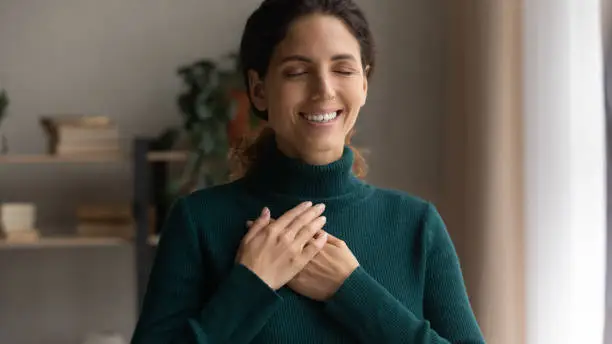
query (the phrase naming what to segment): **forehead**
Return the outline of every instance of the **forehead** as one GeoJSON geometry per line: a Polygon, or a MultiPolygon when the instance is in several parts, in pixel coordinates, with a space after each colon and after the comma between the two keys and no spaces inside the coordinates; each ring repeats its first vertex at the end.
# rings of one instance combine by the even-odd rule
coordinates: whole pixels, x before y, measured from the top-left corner
{"type": "Polygon", "coordinates": [[[281,59],[285,56],[290,55],[302,55],[316,59],[326,59],[339,54],[350,54],[354,56],[358,62],[360,59],[360,48],[359,43],[350,30],[342,20],[330,15],[314,14],[297,19],[290,27],[284,40],[279,43],[274,55],[274,59],[281,59]]]}

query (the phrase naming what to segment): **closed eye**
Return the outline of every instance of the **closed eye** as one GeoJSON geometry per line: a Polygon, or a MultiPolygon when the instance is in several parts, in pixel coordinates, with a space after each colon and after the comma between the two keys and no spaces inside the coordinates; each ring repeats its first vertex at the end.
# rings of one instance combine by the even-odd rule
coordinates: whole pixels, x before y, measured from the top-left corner
{"type": "Polygon", "coordinates": [[[301,76],[306,74],[308,72],[295,72],[291,73],[285,73],[285,76],[291,78],[293,78],[301,76]]]}

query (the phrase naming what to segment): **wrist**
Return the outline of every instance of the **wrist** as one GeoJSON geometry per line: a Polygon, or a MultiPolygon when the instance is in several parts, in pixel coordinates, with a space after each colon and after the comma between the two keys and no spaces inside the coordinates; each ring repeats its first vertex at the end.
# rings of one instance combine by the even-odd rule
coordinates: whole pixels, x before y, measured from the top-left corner
{"type": "Polygon", "coordinates": [[[341,274],[341,278],[337,281],[336,287],[333,294],[335,294],[346,281],[360,265],[357,263],[358,264],[352,266],[344,271],[345,272],[341,274]]]}
{"type": "Polygon", "coordinates": [[[270,281],[272,280],[266,276],[262,273],[257,270],[260,270],[256,268],[245,262],[240,262],[241,266],[242,265],[249,270],[272,290],[277,291],[282,286],[278,286],[274,283],[270,281]]]}

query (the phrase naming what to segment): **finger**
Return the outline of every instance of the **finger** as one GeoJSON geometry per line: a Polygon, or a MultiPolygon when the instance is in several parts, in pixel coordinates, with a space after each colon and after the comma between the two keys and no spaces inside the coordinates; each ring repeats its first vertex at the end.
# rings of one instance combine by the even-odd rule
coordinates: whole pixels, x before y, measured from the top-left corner
{"type": "Polygon", "coordinates": [[[307,244],[322,228],[326,222],[326,216],[320,216],[307,225],[302,228],[297,235],[295,239],[294,244],[300,248],[304,248],[307,244]]]}
{"type": "Polygon", "coordinates": [[[265,206],[260,216],[254,222],[249,228],[249,230],[243,239],[243,243],[248,243],[253,238],[264,228],[269,224],[270,216],[270,210],[265,206]]]}
{"type": "Polygon", "coordinates": [[[313,237],[304,248],[302,252],[302,255],[305,260],[308,261],[312,260],[321,250],[327,242],[329,236],[328,233],[324,233],[316,238],[313,237]]]}
{"type": "Polygon", "coordinates": [[[343,244],[344,242],[340,239],[336,237],[331,234],[328,233],[328,238],[327,242],[332,245],[337,246],[339,246],[343,244]]]}
{"type": "Polygon", "coordinates": [[[318,231],[317,232],[314,237],[315,238],[317,238],[321,236],[326,234],[326,231],[322,229],[318,231]]]}
{"type": "MultiPolygon", "coordinates": [[[[249,228],[253,225],[254,221],[250,220],[249,220],[245,223],[247,224],[247,228],[249,228]]],[[[272,218],[270,218],[269,222],[270,224],[275,222],[276,221],[272,218]]]]}
{"type": "Polygon", "coordinates": [[[312,202],[309,201],[301,203],[295,207],[286,212],[275,221],[275,226],[280,229],[283,229],[289,225],[296,217],[300,215],[304,212],[312,207],[312,202]]]}
{"type": "Polygon", "coordinates": [[[292,221],[292,223],[288,225],[284,235],[286,235],[287,239],[291,241],[297,236],[300,230],[309,224],[324,212],[325,208],[325,204],[321,203],[309,209],[300,215],[292,221]]]}

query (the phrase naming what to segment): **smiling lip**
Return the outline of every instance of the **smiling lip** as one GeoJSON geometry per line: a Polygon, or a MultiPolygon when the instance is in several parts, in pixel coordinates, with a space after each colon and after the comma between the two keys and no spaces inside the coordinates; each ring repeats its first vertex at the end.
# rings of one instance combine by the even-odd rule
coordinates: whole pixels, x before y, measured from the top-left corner
{"type": "Polygon", "coordinates": [[[321,122],[321,123],[309,121],[309,120],[305,118],[305,113],[300,111],[299,116],[303,119],[309,124],[313,126],[328,126],[332,125],[340,118],[343,113],[343,109],[336,109],[334,110],[323,110],[315,112],[311,112],[311,114],[323,114],[327,113],[336,112],[337,114],[335,118],[334,119],[327,122],[321,122]]]}
{"type": "Polygon", "coordinates": [[[325,114],[329,113],[336,112],[339,114],[344,111],[342,109],[334,108],[325,108],[323,109],[318,109],[314,111],[304,112],[300,112],[300,115],[311,114],[325,114]]]}

